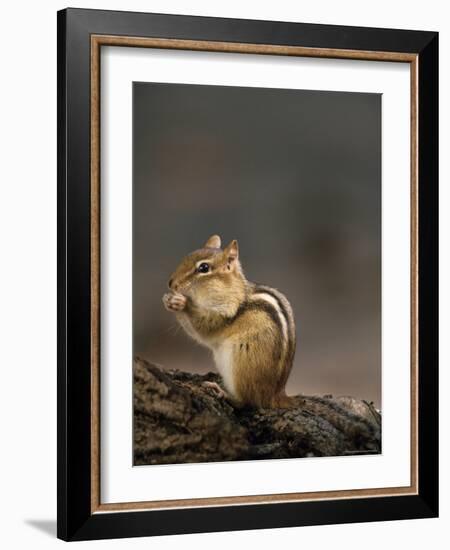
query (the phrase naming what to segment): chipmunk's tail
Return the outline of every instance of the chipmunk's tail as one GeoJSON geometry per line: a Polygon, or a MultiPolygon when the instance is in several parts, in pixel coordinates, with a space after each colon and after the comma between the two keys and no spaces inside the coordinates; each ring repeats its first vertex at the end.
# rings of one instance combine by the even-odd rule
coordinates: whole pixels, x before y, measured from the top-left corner
{"type": "Polygon", "coordinates": [[[284,392],[277,394],[273,399],[272,406],[274,408],[287,408],[285,409],[294,408],[299,408],[299,401],[298,397],[293,396],[289,396],[284,392]]]}

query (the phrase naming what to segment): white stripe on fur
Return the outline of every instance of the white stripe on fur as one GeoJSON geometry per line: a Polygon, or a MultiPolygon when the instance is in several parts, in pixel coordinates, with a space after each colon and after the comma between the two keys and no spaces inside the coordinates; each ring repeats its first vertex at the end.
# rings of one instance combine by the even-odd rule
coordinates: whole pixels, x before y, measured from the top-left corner
{"type": "Polygon", "coordinates": [[[283,342],[286,347],[288,340],[288,323],[283,312],[280,307],[277,300],[273,296],[269,294],[264,292],[259,292],[261,293],[256,293],[252,295],[252,300],[263,300],[272,305],[277,313],[281,323],[283,334],[283,342]]]}

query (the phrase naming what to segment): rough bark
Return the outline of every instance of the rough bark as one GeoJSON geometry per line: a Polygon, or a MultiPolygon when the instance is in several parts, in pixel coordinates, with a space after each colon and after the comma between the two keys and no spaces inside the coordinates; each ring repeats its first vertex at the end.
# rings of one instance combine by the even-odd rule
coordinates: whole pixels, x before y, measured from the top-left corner
{"type": "Polygon", "coordinates": [[[134,362],[134,465],[259,459],[366,454],[381,453],[381,416],[371,403],[350,397],[314,396],[296,395],[297,407],[289,409],[239,409],[205,385],[205,381],[221,383],[220,377],[212,372],[202,375],[172,370],[164,370],[137,357],[134,362]]]}

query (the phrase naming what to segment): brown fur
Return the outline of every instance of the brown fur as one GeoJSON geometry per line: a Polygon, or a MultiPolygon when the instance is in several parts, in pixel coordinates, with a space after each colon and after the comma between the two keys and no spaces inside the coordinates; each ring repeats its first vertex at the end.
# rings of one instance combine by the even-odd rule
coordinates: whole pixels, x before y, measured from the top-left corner
{"type": "Polygon", "coordinates": [[[295,324],[290,304],[283,294],[268,286],[257,285],[246,280],[239,259],[237,242],[233,241],[224,249],[220,249],[220,238],[212,235],[203,248],[193,252],[183,259],[169,280],[170,293],[165,295],[163,299],[166,308],[175,312],[181,325],[190,336],[213,351],[226,388],[231,397],[237,404],[261,407],[291,407],[291,400],[286,396],[285,387],[291,369],[295,351],[295,324]],[[198,265],[208,263],[208,273],[200,273],[198,265]]]}

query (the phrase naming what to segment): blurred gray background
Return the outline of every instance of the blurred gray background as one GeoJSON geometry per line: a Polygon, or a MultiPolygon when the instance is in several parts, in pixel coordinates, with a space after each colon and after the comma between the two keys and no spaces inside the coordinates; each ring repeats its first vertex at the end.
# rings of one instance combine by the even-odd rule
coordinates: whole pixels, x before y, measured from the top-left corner
{"type": "Polygon", "coordinates": [[[352,395],[381,404],[381,95],[375,94],[143,83],[133,83],[133,352],[165,367],[204,372],[214,368],[209,352],[197,345],[177,327],[174,316],[165,310],[161,301],[169,276],[183,256],[202,245],[213,232],[221,235],[225,244],[236,237],[240,246],[240,256],[247,278],[278,288],[288,296],[296,316],[298,344],[296,358],[287,389],[289,393],[352,395]]]}

